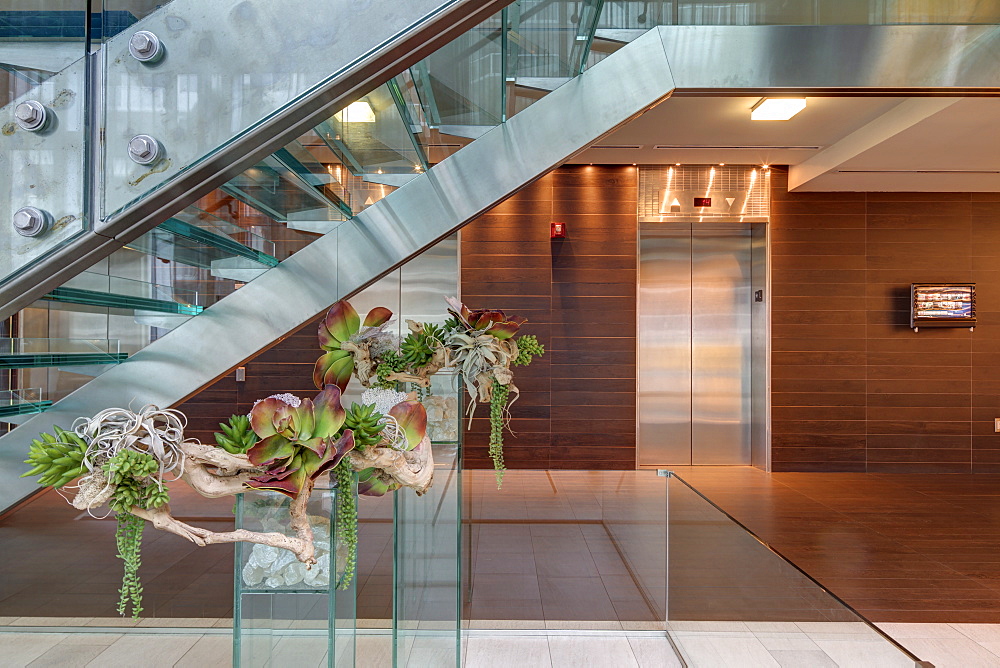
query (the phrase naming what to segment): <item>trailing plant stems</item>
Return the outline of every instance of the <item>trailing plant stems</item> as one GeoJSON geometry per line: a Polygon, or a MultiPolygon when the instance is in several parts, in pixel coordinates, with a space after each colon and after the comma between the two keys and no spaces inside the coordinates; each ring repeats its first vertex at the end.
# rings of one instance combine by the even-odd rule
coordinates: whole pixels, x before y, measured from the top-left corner
{"type": "MultiPolygon", "coordinates": [[[[337,537],[341,539],[348,548],[348,553],[343,577],[336,588],[344,590],[349,588],[355,574],[357,557],[358,518],[357,513],[357,501],[353,491],[354,471],[346,457],[334,469],[337,485],[337,537]]],[[[335,543],[331,550],[335,558],[336,552],[335,543]]]]}
{"type": "Polygon", "coordinates": [[[489,453],[494,465],[498,489],[502,486],[505,469],[503,454],[503,429],[505,425],[505,412],[509,394],[509,386],[501,384],[495,377],[492,382],[490,422],[491,430],[489,444],[489,453]]]}
{"type": "Polygon", "coordinates": [[[143,589],[138,574],[141,563],[140,553],[145,521],[130,512],[124,511],[117,513],[116,541],[118,550],[118,557],[123,560],[124,568],[119,603],[117,608],[120,615],[124,616],[127,608],[131,605],[132,619],[138,619],[142,609],[141,605],[143,589]]]}

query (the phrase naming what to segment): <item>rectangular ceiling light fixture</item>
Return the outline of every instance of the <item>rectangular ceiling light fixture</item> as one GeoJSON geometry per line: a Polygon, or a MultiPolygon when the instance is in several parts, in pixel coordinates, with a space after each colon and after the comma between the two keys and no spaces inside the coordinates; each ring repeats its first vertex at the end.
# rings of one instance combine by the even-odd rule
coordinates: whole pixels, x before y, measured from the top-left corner
{"type": "Polygon", "coordinates": [[[790,119],[806,107],[806,98],[762,98],[752,107],[751,114],[751,119],[760,121],[773,120],[778,120],[782,121],[790,119]]]}

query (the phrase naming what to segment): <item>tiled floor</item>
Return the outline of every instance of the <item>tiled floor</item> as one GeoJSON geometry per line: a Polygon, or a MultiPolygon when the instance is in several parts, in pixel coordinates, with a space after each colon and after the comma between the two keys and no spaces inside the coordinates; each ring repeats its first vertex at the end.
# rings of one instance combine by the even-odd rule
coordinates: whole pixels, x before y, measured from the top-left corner
{"type": "MultiPolygon", "coordinates": [[[[710,623],[671,625],[671,636],[691,668],[862,668],[912,666],[912,661],[855,625],[710,623]]],[[[133,630],[126,633],[0,633],[0,667],[60,668],[80,665],[96,668],[154,668],[220,666],[231,663],[232,642],[229,633],[145,634],[133,630]]],[[[673,668],[681,665],[666,637],[647,632],[488,631],[465,631],[462,650],[467,668],[559,668],[602,667],[673,668]]],[[[952,624],[893,624],[884,626],[910,650],[939,668],[995,668],[1000,665],[1000,625],[952,624]]],[[[357,638],[357,665],[361,668],[383,668],[391,664],[391,638],[383,633],[364,633],[357,638]]],[[[324,665],[322,640],[300,638],[283,646],[285,659],[298,668],[324,665]]],[[[454,665],[449,641],[437,640],[437,658],[414,659],[409,665],[420,668],[454,665]]]]}

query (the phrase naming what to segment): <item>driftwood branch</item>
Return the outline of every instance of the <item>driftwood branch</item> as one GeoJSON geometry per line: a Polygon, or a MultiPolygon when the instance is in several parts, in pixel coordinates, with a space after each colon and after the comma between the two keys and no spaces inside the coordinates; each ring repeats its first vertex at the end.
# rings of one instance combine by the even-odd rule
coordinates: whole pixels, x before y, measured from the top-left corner
{"type": "Polygon", "coordinates": [[[180,446],[186,457],[182,478],[197,492],[209,498],[215,498],[237,494],[244,491],[244,485],[255,475],[260,473],[261,469],[252,465],[245,454],[232,454],[220,448],[209,446],[193,441],[185,441],[180,446]]]}
{"type": "MultiPolygon", "coordinates": [[[[243,529],[226,532],[215,532],[181,522],[172,516],[168,504],[156,509],[131,508],[133,514],[150,522],[155,528],[173,533],[199,546],[244,541],[290,550],[302,563],[311,564],[316,562],[312,531],[306,512],[308,501],[315,484],[311,481],[290,504],[291,525],[297,536],[293,537],[278,533],[255,532],[243,529]]],[[[245,484],[262,469],[255,467],[244,454],[232,454],[222,449],[187,440],[179,446],[185,457],[182,479],[201,495],[211,498],[230,496],[246,491],[245,484]]],[[[108,501],[113,491],[102,472],[94,472],[82,486],[72,504],[79,509],[95,508],[108,501]]]]}
{"type": "MultiPolygon", "coordinates": [[[[170,513],[169,504],[156,509],[142,509],[134,506],[131,513],[148,521],[157,529],[173,533],[186,539],[199,546],[237,542],[241,541],[266,545],[291,551],[302,562],[308,565],[316,563],[311,527],[308,531],[307,538],[305,532],[296,527],[297,537],[292,537],[277,533],[256,532],[240,529],[228,532],[216,532],[189,525],[174,518],[170,513]]],[[[293,512],[293,526],[297,520],[293,512]]]]}
{"type": "Polygon", "coordinates": [[[361,470],[374,467],[381,470],[388,477],[404,486],[413,488],[419,496],[423,494],[430,488],[433,481],[434,465],[431,444],[429,439],[426,435],[415,449],[408,451],[401,451],[386,447],[367,448],[364,452],[353,450],[347,454],[354,469],[361,470]]]}

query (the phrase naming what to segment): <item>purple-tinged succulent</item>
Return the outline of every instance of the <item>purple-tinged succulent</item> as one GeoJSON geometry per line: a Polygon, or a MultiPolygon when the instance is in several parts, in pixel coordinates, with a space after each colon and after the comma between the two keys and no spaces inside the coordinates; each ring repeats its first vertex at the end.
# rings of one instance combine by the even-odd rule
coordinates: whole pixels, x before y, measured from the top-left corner
{"type": "Polygon", "coordinates": [[[397,404],[390,409],[388,414],[395,419],[400,431],[406,438],[406,445],[404,449],[408,451],[416,448],[425,437],[427,426],[427,415],[425,407],[418,400],[408,400],[397,404]]]}
{"type": "Polygon", "coordinates": [[[501,310],[481,309],[471,310],[455,298],[446,298],[449,307],[448,312],[457,319],[460,324],[469,331],[482,331],[499,339],[507,339],[513,337],[518,331],[521,325],[527,322],[526,318],[518,316],[508,316],[501,310]]]}
{"type": "Polygon", "coordinates": [[[341,390],[335,385],[329,384],[313,400],[307,399],[300,400],[289,395],[275,395],[256,403],[249,414],[253,431],[261,438],[246,454],[253,465],[266,468],[265,472],[251,479],[249,487],[279,492],[295,498],[314,480],[338,464],[347,453],[354,448],[354,436],[351,430],[341,431],[347,414],[341,403],[341,390]]]}
{"type": "Polygon", "coordinates": [[[358,474],[358,484],[357,489],[359,495],[378,497],[384,496],[388,492],[397,490],[401,487],[400,483],[394,481],[390,482],[386,482],[381,475],[381,470],[373,467],[362,470],[358,474]]]}

